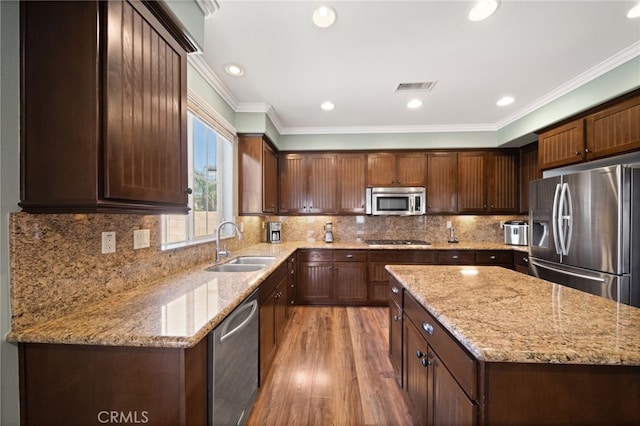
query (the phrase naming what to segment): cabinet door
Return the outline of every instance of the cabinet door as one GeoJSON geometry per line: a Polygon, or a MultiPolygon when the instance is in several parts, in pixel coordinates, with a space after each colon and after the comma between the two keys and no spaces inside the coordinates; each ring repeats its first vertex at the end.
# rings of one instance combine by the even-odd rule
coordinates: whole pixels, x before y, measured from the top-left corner
{"type": "Polygon", "coordinates": [[[336,303],[344,304],[345,303],[365,303],[367,300],[367,266],[366,262],[338,262],[334,264],[334,295],[336,303]]]}
{"type": "Polygon", "coordinates": [[[410,321],[405,318],[403,322],[404,338],[403,376],[405,381],[404,386],[418,421],[418,424],[423,425],[431,424],[430,413],[430,405],[428,399],[430,395],[429,389],[430,381],[427,355],[428,353],[428,347],[426,342],[419,333],[410,321]]]}
{"type": "Polygon", "coordinates": [[[457,213],[457,153],[453,152],[442,152],[440,153],[429,153],[427,157],[427,212],[436,214],[443,213],[457,213]]]}
{"type": "Polygon", "coordinates": [[[272,292],[259,308],[260,322],[260,383],[263,384],[276,349],[275,322],[275,315],[274,315],[276,303],[275,292],[272,292]]]}
{"type": "Polygon", "coordinates": [[[307,154],[307,212],[315,214],[322,213],[335,213],[337,203],[336,188],[337,184],[336,167],[336,154],[307,154]]]}
{"type": "Polygon", "coordinates": [[[486,155],[490,160],[490,175],[487,181],[487,193],[488,211],[495,213],[516,213],[519,209],[519,203],[518,192],[519,188],[518,173],[518,151],[493,152],[486,155]]]}
{"type": "Polygon", "coordinates": [[[277,155],[267,143],[263,141],[262,144],[262,158],[263,162],[262,167],[262,197],[263,201],[262,206],[262,212],[267,213],[277,213],[278,195],[277,189],[278,185],[278,177],[277,170],[278,160],[277,155]]]}
{"type": "Polygon", "coordinates": [[[402,153],[396,154],[396,183],[401,186],[407,186],[411,187],[420,186],[425,186],[426,176],[426,158],[423,152],[415,152],[411,153],[402,153]]]}
{"type": "Polygon", "coordinates": [[[528,214],[529,202],[529,182],[533,180],[540,179],[542,176],[539,170],[538,163],[538,146],[535,142],[524,147],[520,151],[520,213],[524,214],[528,214]]]}
{"type": "Polygon", "coordinates": [[[584,149],[585,144],[584,133],[584,119],[579,119],[550,130],[539,135],[538,147],[539,163],[540,170],[544,170],[582,162],[585,158],[584,149]]]}
{"type": "Polygon", "coordinates": [[[338,203],[337,207],[338,213],[344,213],[365,214],[365,197],[366,185],[365,181],[366,171],[366,158],[365,154],[338,154],[337,160],[338,164],[337,178],[338,180],[338,203]]]}
{"type": "Polygon", "coordinates": [[[118,2],[108,2],[106,53],[106,66],[104,84],[105,107],[104,154],[104,198],[186,205],[188,175],[186,112],[186,80],[187,76],[186,53],[168,33],[164,28],[154,26],[155,17],[140,3],[118,2]]]}
{"type": "Polygon", "coordinates": [[[280,195],[279,212],[284,213],[305,213],[307,205],[306,189],[306,157],[302,154],[288,154],[280,157],[280,172],[279,189],[280,195]]]}
{"type": "Polygon", "coordinates": [[[445,425],[470,426],[478,423],[478,407],[470,400],[451,374],[437,356],[433,355],[431,359],[432,367],[431,371],[433,386],[433,425],[445,425]]]}
{"type": "Polygon", "coordinates": [[[238,175],[239,197],[239,214],[262,214],[262,201],[263,197],[262,190],[262,154],[262,138],[259,136],[247,136],[243,135],[238,137],[238,161],[239,171],[238,175]]]}
{"type": "Polygon", "coordinates": [[[390,186],[397,185],[396,178],[396,162],[395,155],[391,153],[372,153],[367,155],[367,186],[373,187],[380,186],[390,186]]]}
{"type": "Polygon", "coordinates": [[[460,152],[458,155],[458,211],[461,213],[467,213],[471,212],[478,213],[485,212],[487,208],[486,199],[486,186],[487,164],[485,152],[460,152]]]}
{"type": "Polygon", "coordinates": [[[274,293],[274,335],[276,348],[280,344],[287,321],[287,308],[288,298],[287,294],[288,288],[287,288],[289,281],[287,276],[285,276],[278,285],[274,293]]]}
{"type": "Polygon", "coordinates": [[[640,149],[640,96],[633,98],[594,114],[587,117],[586,121],[587,153],[588,159],[595,159],[609,156],[640,149]]]}
{"type": "Polygon", "coordinates": [[[299,303],[308,304],[328,304],[333,303],[334,299],[333,294],[333,262],[299,262],[298,278],[297,299],[299,303]]]}

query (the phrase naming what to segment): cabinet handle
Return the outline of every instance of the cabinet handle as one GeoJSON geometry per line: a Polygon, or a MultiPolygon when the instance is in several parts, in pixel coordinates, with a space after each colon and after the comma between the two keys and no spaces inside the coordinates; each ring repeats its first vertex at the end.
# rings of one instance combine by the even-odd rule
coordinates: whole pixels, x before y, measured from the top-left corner
{"type": "Polygon", "coordinates": [[[524,257],[522,258],[523,262],[527,263],[529,262],[528,257],[524,257]]]}
{"type": "Polygon", "coordinates": [[[399,294],[399,289],[397,287],[393,286],[391,289],[392,293],[397,294],[399,294]]]}
{"type": "Polygon", "coordinates": [[[432,335],[434,334],[434,326],[426,322],[423,322],[422,325],[423,330],[429,334],[432,335]]]}
{"type": "Polygon", "coordinates": [[[582,155],[581,154],[579,151],[575,151],[575,155],[578,156],[582,155]]]}
{"type": "Polygon", "coordinates": [[[294,275],[295,271],[296,270],[291,270],[290,273],[292,275],[294,275]]]}
{"type": "Polygon", "coordinates": [[[420,359],[424,358],[427,355],[425,354],[419,350],[416,353],[417,358],[420,359]]]}
{"type": "Polygon", "coordinates": [[[421,361],[423,367],[427,367],[432,364],[432,362],[425,358],[424,357],[421,361]]]}
{"type": "Polygon", "coordinates": [[[292,299],[290,302],[291,305],[294,305],[295,303],[292,299]]]}
{"type": "Polygon", "coordinates": [[[457,260],[458,258],[459,260],[459,256],[457,255],[453,255],[452,258],[457,260]]]}
{"type": "Polygon", "coordinates": [[[186,194],[191,195],[193,192],[194,191],[190,188],[186,188],[185,191],[186,194]]]}
{"type": "Polygon", "coordinates": [[[589,148],[585,148],[585,153],[589,153],[590,152],[589,148]]]}
{"type": "Polygon", "coordinates": [[[491,260],[496,260],[497,258],[497,257],[493,255],[491,256],[490,257],[491,260]]]}
{"type": "Polygon", "coordinates": [[[393,318],[393,320],[397,322],[401,320],[401,317],[397,315],[394,315],[393,318]]]}
{"type": "Polygon", "coordinates": [[[352,254],[350,254],[346,256],[349,260],[350,259],[354,257],[352,254]]]}

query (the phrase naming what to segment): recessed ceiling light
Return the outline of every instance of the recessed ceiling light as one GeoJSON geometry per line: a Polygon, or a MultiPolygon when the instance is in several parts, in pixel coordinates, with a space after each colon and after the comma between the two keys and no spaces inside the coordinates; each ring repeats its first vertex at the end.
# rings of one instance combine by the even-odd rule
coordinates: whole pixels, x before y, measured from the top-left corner
{"type": "Polygon", "coordinates": [[[225,66],[225,71],[229,74],[233,76],[241,76],[244,74],[244,70],[241,66],[234,64],[229,64],[225,66]]]}
{"type": "Polygon", "coordinates": [[[496,105],[501,106],[506,106],[511,104],[514,102],[514,98],[510,96],[505,96],[501,98],[496,102],[496,105]]]}
{"type": "Polygon", "coordinates": [[[321,104],[321,108],[326,111],[330,111],[334,109],[335,107],[335,106],[332,102],[328,101],[326,101],[321,104]]]}
{"type": "Polygon", "coordinates": [[[480,21],[485,19],[492,15],[497,9],[499,4],[499,0],[479,0],[473,8],[469,11],[468,19],[474,22],[480,21]]]}
{"type": "Polygon", "coordinates": [[[639,4],[635,6],[629,10],[626,16],[631,19],[640,17],[640,2],[639,4]]]}
{"type": "Polygon", "coordinates": [[[327,6],[321,6],[315,10],[313,14],[312,19],[315,25],[320,28],[327,28],[333,25],[337,18],[337,13],[334,8],[327,6]]]}
{"type": "Polygon", "coordinates": [[[407,107],[411,109],[415,109],[421,107],[422,105],[422,101],[419,99],[412,99],[407,103],[407,107]]]}

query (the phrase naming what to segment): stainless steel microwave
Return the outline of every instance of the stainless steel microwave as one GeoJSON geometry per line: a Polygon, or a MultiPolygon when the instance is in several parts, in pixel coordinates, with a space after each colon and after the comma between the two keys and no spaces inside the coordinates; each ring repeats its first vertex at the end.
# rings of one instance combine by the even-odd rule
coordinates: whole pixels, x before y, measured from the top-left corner
{"type": "Polygon", "coordinates": [[[366,189],[366,214],[371,215],[425,215],[426,191],[424,187],[370,187],[366,189]]]}

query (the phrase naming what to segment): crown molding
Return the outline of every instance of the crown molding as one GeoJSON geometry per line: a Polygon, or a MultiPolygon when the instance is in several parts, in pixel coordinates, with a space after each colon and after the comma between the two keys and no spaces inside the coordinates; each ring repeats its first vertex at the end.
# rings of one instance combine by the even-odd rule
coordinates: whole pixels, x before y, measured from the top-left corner
{"type": "Polygon", "coordinates": [[[215,13],[220,7],[216,0],[195,0],[196,3],[199,7],[203,13],[205,19],[209,17],[215,13]]]}
{"type": "Polygon", "coordinates": [[[232,94],[204,60],[204,55],[200,53],[196,53],[188,55],[188,63],[194,67],[201,76],[222,98],[234,111],[238,110],[240,104],[233,94],[232,94]]]}
{"type": "Polygon", "coordinates": [[[282,129],[281,135],[306,135],[329,134],[390,134],[431,133],[472,132],[488,132],[495,131],[498,129],[492,124],[475,124],[471,125],[431,125],[409,126],[365,126],[326,127],[321,127],[317,128],[307,127],[287,127],[282,129]]]}

